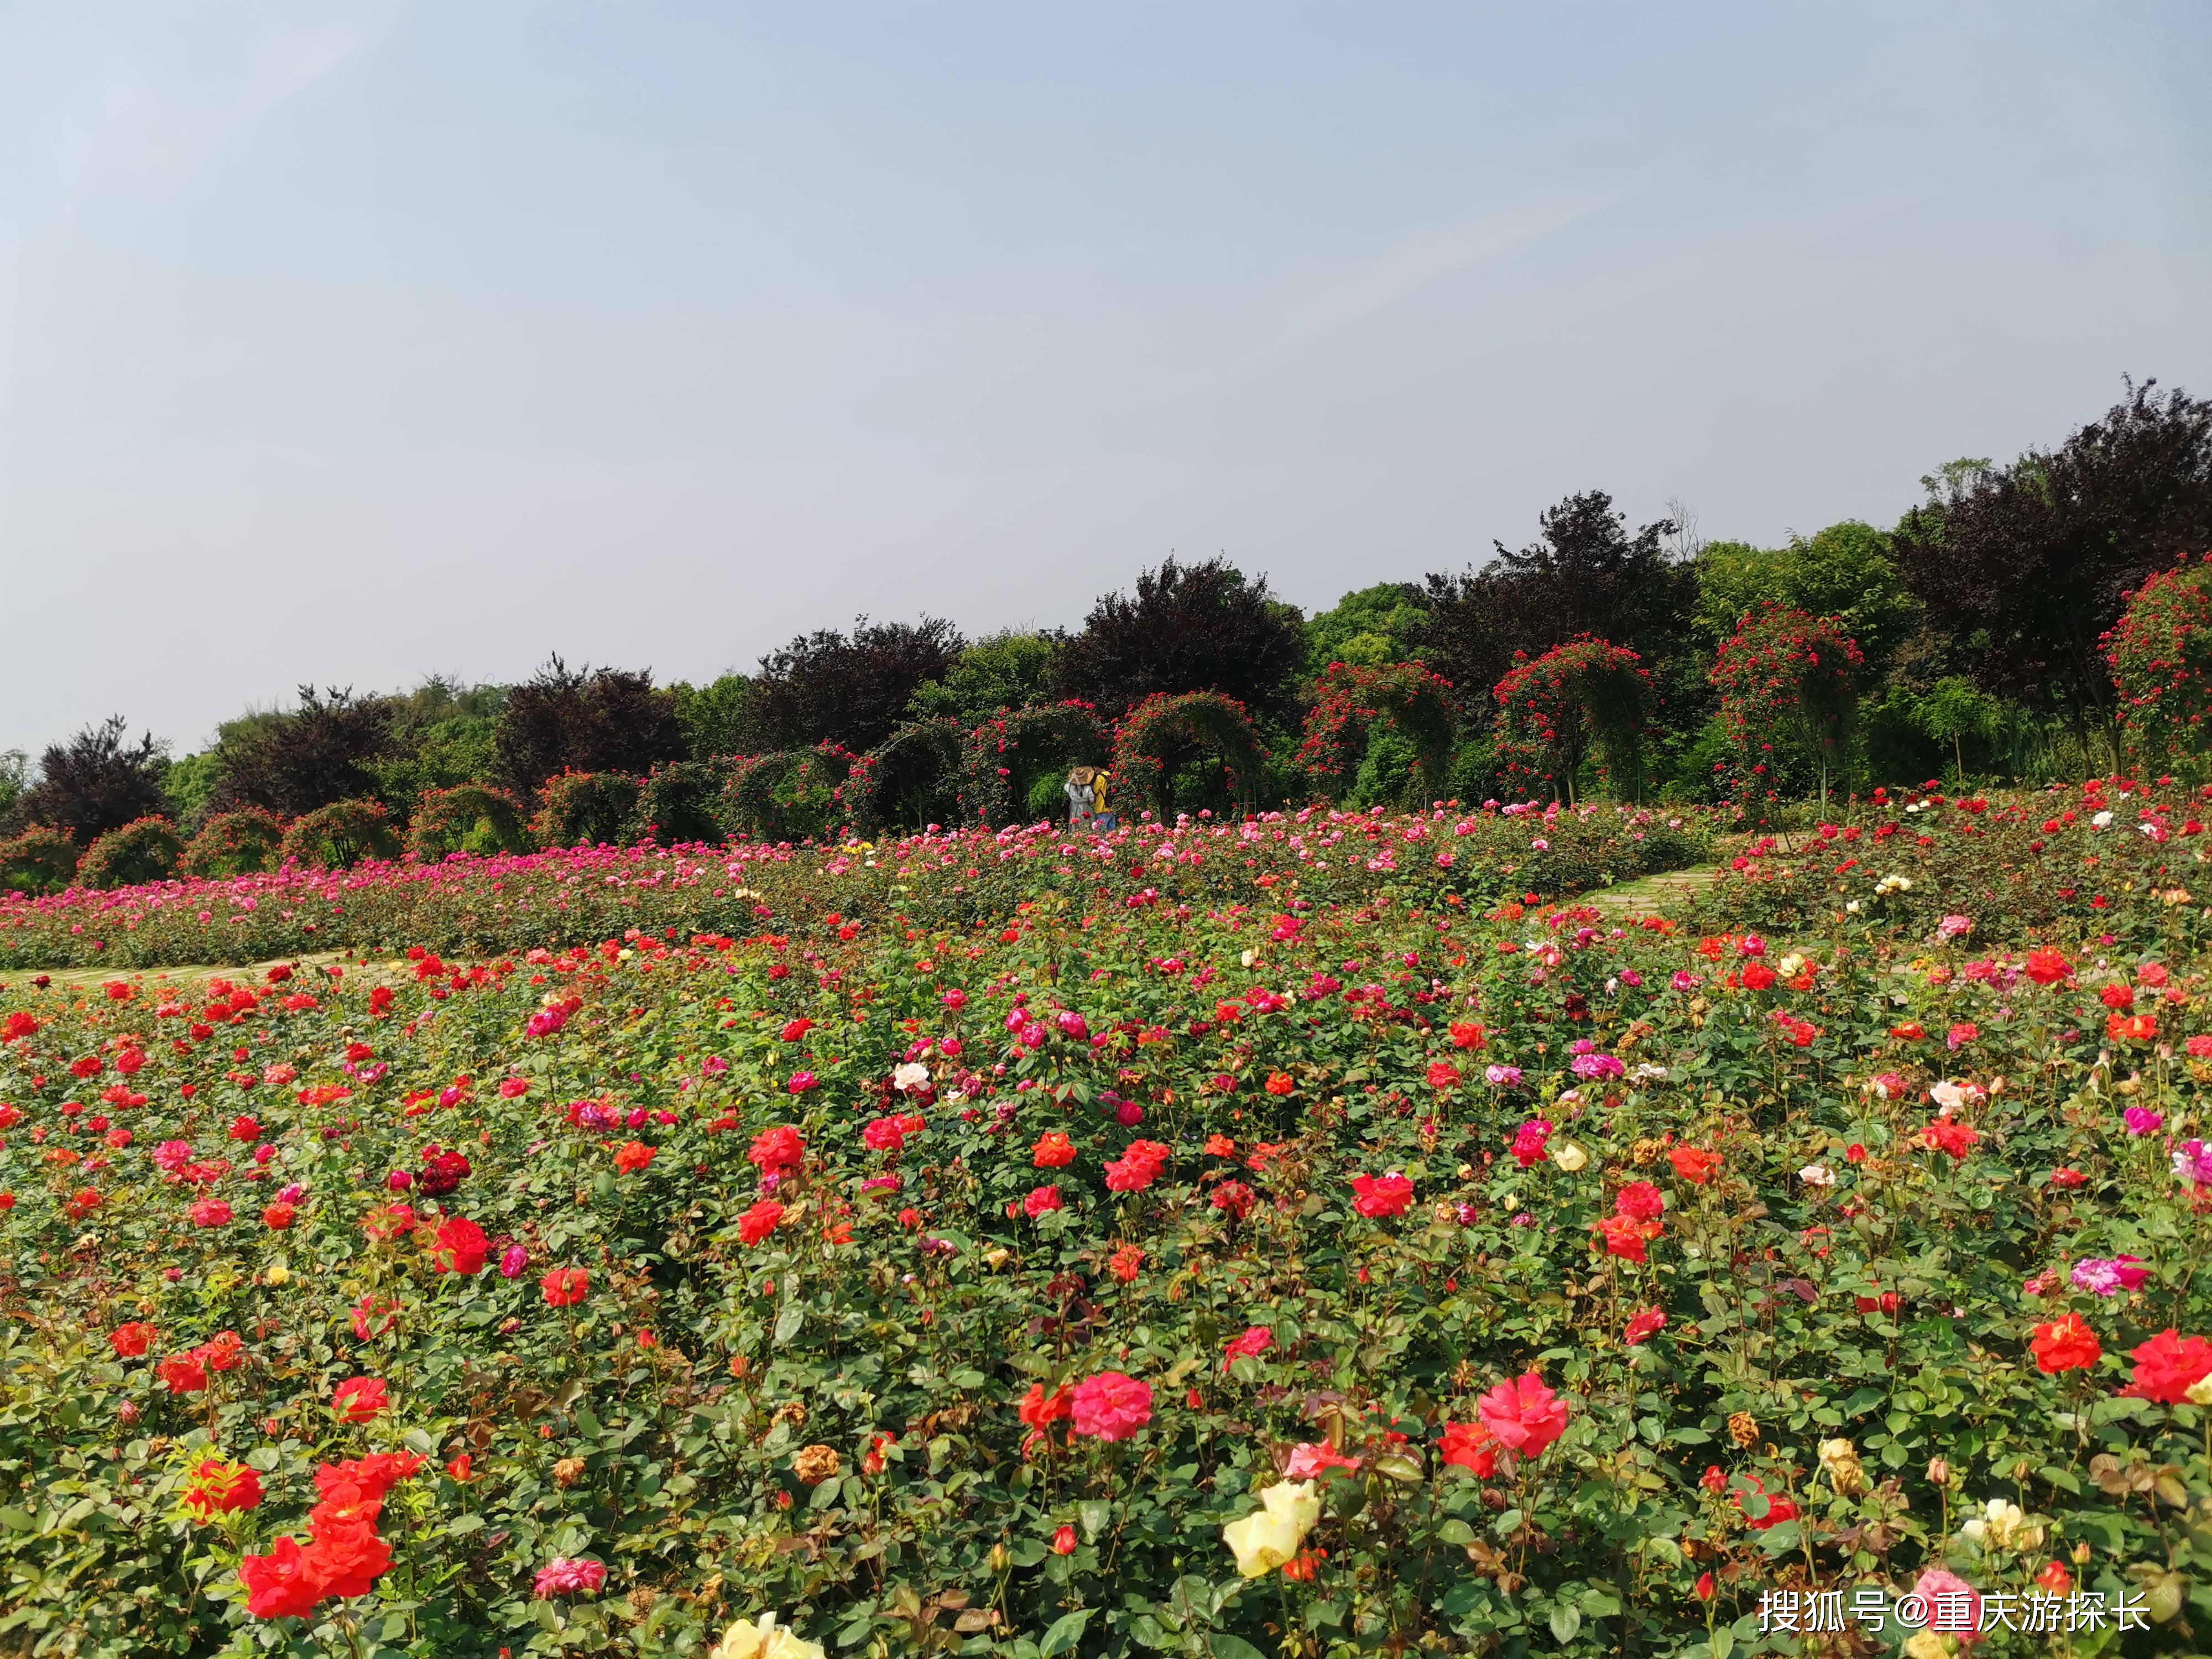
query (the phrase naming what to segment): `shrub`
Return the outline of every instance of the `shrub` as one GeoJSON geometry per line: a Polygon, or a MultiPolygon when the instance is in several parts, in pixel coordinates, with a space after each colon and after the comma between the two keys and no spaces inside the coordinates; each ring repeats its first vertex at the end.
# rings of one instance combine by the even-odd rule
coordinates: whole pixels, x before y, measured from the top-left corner
{"type": "Polygon", "coordinates": [[[266,872],[276,868],[281,859],[286,825],[275,814],[261,808],[250,807],[214,815],[185,848],[178,861],[178,873],[189,878],[217,878],[266,872]]]}
{"type": "Polygon", "coordinates": [[[620,843],[631,823],[640,800],[642,780],[627,774],[600,772],[568,772],[546,781],[542,805],[530,825],[539,844],[549,848],[620,843]]]}
{"type": "Polygon", "coordinates": [[[33,895],[58,891],[68,886],[79,864],[79,851],[69,836],[51,826],[35,826],[0,843],[0,893],[18,891],[33,895]]]}
{"type": "Polygon", "coordinates": [[[451,788],[422,791],[406,840],[407,854],[422,861],[437,861],[453,853],[520,853],[529,849],[529,836],[522,810],[511,794],[478,784],[465,784],[451,788]]]}
{"type": "Polygon", "coordinates": [[[331,868],[347,867],[365,859],[392,859],[400,855],[400,842],[382,803],[370,799],[358,799],[336,802],[299,817],[286,830],[281,848],[282,857],[306,866],[331,868]]]}
{"type": "Polygon", "coordinates": [[[108,889],[165,880],[175,872],[185,846],[173,825],[164,817],[148,816],[103,834],[92,843],[76,868],[78,884],[88,888],[108,889]]]}

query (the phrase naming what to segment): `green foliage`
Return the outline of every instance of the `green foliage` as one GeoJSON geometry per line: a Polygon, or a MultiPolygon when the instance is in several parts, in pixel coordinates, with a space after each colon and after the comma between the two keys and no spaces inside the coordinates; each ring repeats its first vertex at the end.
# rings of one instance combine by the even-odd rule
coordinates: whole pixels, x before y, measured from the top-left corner
{"type": "Polygon", "coordinates": [[[1603,640],[1584,635],[1532,659],[1522,656],[1493,689],[1498,711],[1498,749],[1505,770],[1516,789],[1532,789],[1571,801],[1577,797],[1585,763],[1593,763],[1601,788],[1633,799],[1642,789],[1646,711],[1651,693],[1650,676],[1634,651],[1603,640]]]}
{"type": "Polygon", "coordinates": [[[633,816],[631,839],[651,839],[661,846],[719,842],[726,831],[720,817],[721,793],[738,763],[727,755],[715,759],[673,763],[658,766],[642,782],[633,816]]]}
{"type": "Polygon", "coordinates": [[[29,762],[27,755],[21,750],[0,750],[0,822],[3,822],[28,782],[29,762]]]}
{"type": "Polygon", "coordinates": [[[1297,763],[1325,787],[1352,785],[1351,797],[1359,805],[1418,805],[1439,797],[1447,782],[1455,725],[1449,684],[1414,663],[1373,666],[1337,662],[1331,664],[1315,687],[1316,701],[1307,717],[1297,763]]]}
{"type": "Polygon", "coordinates": [[[160,785],[172,820],[188,826],[202,822],[206,817],[218,775],[219,758],[216,750],[210,749],[173,759],[162,771],[160,785]]]}
{"type": "Polygon", "coordinates": [[[970,728],[963,742],[960,802],[969,815],[987,826],[1000,829],[1014,820],[1017,803],[1024,811],[1023,823],[1063,817],[1067,811],[1063,785],[1066,769],[1076,764],[1105,764],[1110,752],[1110,736],[1095,712],[1085,704],[1062,702],[1002,711],[970,728]]]}
{"type": "Polygon", "coordinates": [[[1824,811],[1834,789],[1850,786],[1863,654],[1833,617],[1820,617],[1770,601],[1748,612],[1717,654],[1710,678],[1721,695],[1721,719],[1735,741],[1729,778],[1736,799],[1748,815],[1763,824],[1786,800],[1814,794],[1824,811]]]}
{"type": "Polygon", "coordinates": [[[911,830],[953,822],[959,817],[963,738],[950,720],[917,720],[898,727],[879,745],[855,761],[836,793],[847,829],[854,835],[872,836],[886,830],[911,830]]]}
{"type": "Polygon", "coordinates": [[[94,841],[76,867],[77,883],[89,889],[112,889],[167,880],[176,870],[185,846],[168,820],[151,816],[106,832],[94,841]]]}
{"type": "Polygon", "coordinates": [[[363,798],[336,802],[296,818],[286,830],[280,850],[283,858],[308,868],[344,868],[367,859],[392,860],[400,856],[401,842],[381,801],[363,798]]]}
{"type": "Polygon", "coordinates": [[[448,790],[491,777],[496,764],[495,734],[507,695],[504,686],[467,686],[442,677],[432,677],[412,692],[390,700],[394,712],[389,749],[384,756],[366,763],[380,794],[394,810],[410,810],[426,790],[448,790]]]}
{"type": "Polygon", "coordinates": [[[1963,743],[1969,737],[1986,742],[1994,739],[2003,726],[2004,707],[1997,699],[1980,690],[1972,680],[1964,676],[1948,676],[1938,681],[1914,702],[1912,718],[1920,732],[1937,744],[1951,745],[1958,778],[1963,781],[1966,775],[1963,743]]]}

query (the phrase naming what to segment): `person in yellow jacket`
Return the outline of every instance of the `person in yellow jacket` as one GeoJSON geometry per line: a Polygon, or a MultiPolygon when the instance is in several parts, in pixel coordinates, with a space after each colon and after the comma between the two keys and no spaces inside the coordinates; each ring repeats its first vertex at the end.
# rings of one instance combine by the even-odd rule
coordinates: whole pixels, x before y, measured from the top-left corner
{"type": "Polygon", "coordinates": [[[1103,833],[1111,831],[1117,827],[1117,817],[1108,809],[1107,799],[1109,773],[1101,769],[1095,774],[1092,785],[1093,802],[1093,815],[1090,827],[1094,832],[1103,833]]]}

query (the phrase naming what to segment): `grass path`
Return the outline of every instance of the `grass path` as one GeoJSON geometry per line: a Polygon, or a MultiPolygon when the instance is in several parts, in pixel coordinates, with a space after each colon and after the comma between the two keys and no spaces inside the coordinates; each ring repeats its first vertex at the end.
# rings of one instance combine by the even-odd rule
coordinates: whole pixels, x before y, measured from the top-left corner
{"type": "Polygon", "coordinates": [[[1629,919],[1658,915],[1678,908],[1727,872],[1727,866],[1709,864],[1650,875],[1583,895],[1579,901],[1609,915],[1629,919]]]}
{"type": "Polygon", "coordinates": [[[242,964],[197,964],[129,969],[95,967],[17,970],[0,983],[0,989],[13,984],[27,986],[34,976],[43,975],[56,988],[90,988],[114,979],[156,984],[221,975],[262,980],[269,968],[289,963],[311,978],[316,970],[334,964],[344,967],[349,974],[376,981],[411,979],[414,965],[402,959],[363,963],[360,957],[342,950],[242,964]]]}

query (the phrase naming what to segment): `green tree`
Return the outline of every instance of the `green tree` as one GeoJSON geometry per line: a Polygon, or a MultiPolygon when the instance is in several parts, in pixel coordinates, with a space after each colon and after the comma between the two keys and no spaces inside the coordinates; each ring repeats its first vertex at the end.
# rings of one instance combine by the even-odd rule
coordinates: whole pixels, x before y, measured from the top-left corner
{"type": "Polygon", "coordinates": [[[1995,740],[2002,728],[2004,709],[1999,700],[1979,690],[1970,678],[1951,675],[1938,681],[1918,698],[1914,713],[1915,723],[1926,736],[1939,743],[1948,742],[1953,746],[1958,781],[1965,780],[1962,740],[1970,736],[1983,743],[1995,740]]]}
{"type": "Polygon", "coordinates": [[[684,681],[671,685],[690,760],[696,762],[744,753],[752,681],[742,673],[729,671],[704,686],[696,687],[684,681]]]}
{"type": "Polygon", "coordinates": [[[0,817],[3,817],[28,784],[29,763],[27,752],[18,750],[0,750],[0,817]]]}
{"type": "Polygon", "coordinates": [[[1716,542],[1704,547],[1696,565],[1699,589],[1695,619],[1699,632],[1714,646],[1729,638],[1743,618],[1771,603],[1819,617],[1834,617],[1865,653],[1869,674],[1880,673],[1917,623],[1917,609],[1891,558],[1888,535],[1858,520],[1844,520],[1806,537],[1793,535],[1785,546],[1764,550],[1742,542],[1716,542]]]}
{"type": "Polygon", "coordinates": [[[992,635],[968,647],[943,676],[918,687],[907,704],[908,718],[915,720],[951,719],[963,732],[971,730],[1002,709],[1018,709],[1048,701],[1057,640],[1052,634],[1008,630],[992,635]]]}
{"type": "Polygon", "coordinates": [[[198,824],[205,814],[216,785],[219,764],[218,752],[211,748],[177,758],[163,771],[161,787],[168,804],[169,814],[178,824],[198,824]]]}
{"type": "Polygon", "coordinates": [[[1372,667],[1416,659],[1419,631],[1429,617],[1428,596],[1419,586],[1404,582],[1385,582],[1346,593],[1334,608],[1316,613],[1304,623],[1306,646],[1305,672],[1316,679],[1335,662],[1372,667]]]}

